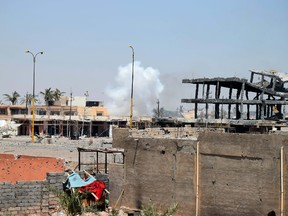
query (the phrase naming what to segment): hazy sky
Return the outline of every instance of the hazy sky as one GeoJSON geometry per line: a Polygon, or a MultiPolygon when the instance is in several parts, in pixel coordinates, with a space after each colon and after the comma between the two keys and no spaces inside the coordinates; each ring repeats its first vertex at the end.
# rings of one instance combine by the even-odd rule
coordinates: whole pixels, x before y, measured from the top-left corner
{"type": "Polygon", "coordinates": [[[134,46],[136,66],[135,67],[135,107],[143,106],[149,101],[152,107],[156,105],[156,100],[160,99],[160,106],[170,110],[174,110],[181,105],[181,98],[189,98],[194,94],[189,84],[182,84],[182,79],[202,77],[236,77],[249,78],[249,69],[269,70],[273,69],[288,73],[288,0],[212,0],[192,1],[159,0],[131,1],[124,0],[110,1],[86,0],[48,0],[44,1],[36,0],[0,0],[0,100],[6,103],[2,95],[16,91],[23,95],[27,93],[32,93],[32,56],[24,51],[29,50],[36,54],[40,51],[45,51],[45,55],[38,55],[36,62],[36,94],[48,88],[57,88],[69,95],[71,91],[76,96],[84,96],[85,91],[89,91],[89,100],[100,100],[107,104],[126,107],[126,113],[129,109],[129,101],[131,85],[131,72],[132,50],[128,45],[134,46]],[[124,103],[120,104],[114,103],[117,98],[124,103]],[[123,95],[118,97],[117,93],[123,95]]]}

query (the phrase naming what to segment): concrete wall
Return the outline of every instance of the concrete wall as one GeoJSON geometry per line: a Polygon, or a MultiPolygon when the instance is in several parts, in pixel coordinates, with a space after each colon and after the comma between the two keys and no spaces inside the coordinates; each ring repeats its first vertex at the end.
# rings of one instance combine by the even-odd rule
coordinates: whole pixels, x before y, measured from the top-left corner
{"type": "Polygon", "coordinates": [[[47,173],[47,180],[43,181],[20,181],[15,184],[4,182],[0,182],[0,190],[1,194],[0,199],[0,215],[15,215],[19,216],[23,215],[43,215],[47,216],[49,212],[53,212],[56,211],[59,204],[58,199],[56,195],[52,190],[62,191],[62,183],[66,178],[64,173],[47,173]]]}
{"type": "MultiPolygon", "coordinates": [[[[288,136],[269,134],[235,134],[208,132],[200,132],[195,140],[195,136],[178,139],[166,137],[160,138],[148,138],[144,136],[130,136],[128,129],[114,129],[113,134],[113,147],[125,148],[125,163],[123,167],[112,165],[109,173],[110,181],[110,203],[125,206],[132,208],[140,208],[142,204],[152,203],[165,208],[176,202],[180,205],[177,215],[195,215],[196,209],[196,153],[197,141],[199,144],[199,215],[219,215],[223,216],[234,215],[266,215],[273,210],[280,216],[280,148],[284,145],[284,179],[287,183],[287,162],[288,136]],[[115,180],[118,184],[112,184],[115,180]]],[[[287,197],[285,193],[284,203],[287,203],[287,197]]],[[[284,191],[288,189],[285,183],[284,191]]],[[[284,215],[288,213],[285,208],[284,215]]]]}

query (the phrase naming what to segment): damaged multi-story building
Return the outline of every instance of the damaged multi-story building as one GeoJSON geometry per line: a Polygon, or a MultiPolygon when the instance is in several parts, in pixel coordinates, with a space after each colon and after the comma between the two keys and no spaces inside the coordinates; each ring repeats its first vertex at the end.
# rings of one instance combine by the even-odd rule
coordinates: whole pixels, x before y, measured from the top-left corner
{"type": "Polygon", "coordinates": [[[279,129],[286,126],[286,121],[285,121],[287,105],[288,89],[286,86],[288,81],[288,75],[285,73],[274,71],[261,71],[251,70],[251,75],[250,80],[235,77],[227,78],[218,77],[214,78],[205,78],[183,79],[182,83],[194,85],[195,94],[194,98],[188,99],[182,99],[182,103],[192,103],[194,106],[194,118],[190,121],[192,125],[211,124],[219,124],[228,130],[235,130],[238,132],[243,132],[257,128],[261,132],[274,129],[279,129]]]}

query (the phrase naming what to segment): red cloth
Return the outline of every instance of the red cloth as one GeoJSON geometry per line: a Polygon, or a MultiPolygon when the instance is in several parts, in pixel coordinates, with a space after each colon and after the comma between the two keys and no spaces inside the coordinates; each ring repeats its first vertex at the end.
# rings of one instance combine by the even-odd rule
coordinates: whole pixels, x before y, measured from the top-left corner
{"type": "Polygon", "coordinates": [[[80,192],[85,192],[94,193],[97,197],[99,199],[95,199],[97,200],[101,199],[103,192],[103,191],[105,188],[105,183],[102,181],[98,181],[96,180],[91,183],[87,185],[80,188],[79,189],[80,192]]]}

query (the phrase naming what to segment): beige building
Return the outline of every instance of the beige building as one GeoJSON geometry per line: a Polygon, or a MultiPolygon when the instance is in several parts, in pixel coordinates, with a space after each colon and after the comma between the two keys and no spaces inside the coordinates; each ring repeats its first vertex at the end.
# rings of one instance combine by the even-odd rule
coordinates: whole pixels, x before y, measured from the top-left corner
{"type": "MultiPolygon", "coordinates": [[[[61,100],[49,105],[35,105],[35,113],[34,128],[35,134],[42,135],[56,135],[72,137],[77,137],[85,135],[88,136],[107,136],[109,131],[109,114],[108,110],[101,101],[83,101],[83,97],[74,97],[73,100],[69,100],[69,97],[62,97],[61,100]]],[[[32,106],[28,105],[0,105],[0,120],[14,121],[15,122],[21,124],[18,128],[18,135],[31,135],[32,121],[32,106]]]]}

